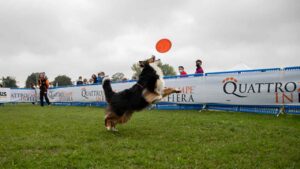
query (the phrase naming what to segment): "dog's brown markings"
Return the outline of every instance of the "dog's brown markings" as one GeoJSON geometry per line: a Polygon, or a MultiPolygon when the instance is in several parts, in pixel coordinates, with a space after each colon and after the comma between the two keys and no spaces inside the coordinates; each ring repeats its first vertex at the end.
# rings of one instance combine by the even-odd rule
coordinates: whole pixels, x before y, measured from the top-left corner
{"type": "Polygon", "coordinates": [[[112,112],[110,107],[109,106],[106,110],[105,121],[105,125],[108,130],[112,129],[113,128],[114,128],[117,122],[120,117],[116,115],[113,111],[112,112]]]}
{"type": "MultiPolygon", "coordinates": [[[[106,111],[105,120],[105,125],[108,130],[114,130],[117,123],[126,123],[131,117],[133,113],[132,111],[125,112],[122,116],[118,116],[117,114],[112,111],[110,107],[108,107],[106,111]]],[[[177,89],[173,88],[165,88],[162,94],[159,94],[155,92],[150,92],[146,90],[145,91],[143,94],[144,97],[146,101],[150,104],[152,104],[171,94],[176,93],[180,93],[181,91],[177,89]]],[[[151,63],[155,62],[155,56],[152,56],[151,58],[144,61],[140,61],[139,63],[142,68],[146,63],[151,63]]]]}
{"type": "Polygon", "coordinates": [[[143,95],[145,99],[148,103],[152,104],[156,102],[169,95],[175,93],[180,93],[181,91],[177,89],[173,88],[165,88],[163,91],[162,95],[161,95],[160,94],[147,91],[145,91],[143,95]],[[163,96],[161,97],[159,98],[161,99],[157,99],[160,97],[158,96],[163,96]]]}

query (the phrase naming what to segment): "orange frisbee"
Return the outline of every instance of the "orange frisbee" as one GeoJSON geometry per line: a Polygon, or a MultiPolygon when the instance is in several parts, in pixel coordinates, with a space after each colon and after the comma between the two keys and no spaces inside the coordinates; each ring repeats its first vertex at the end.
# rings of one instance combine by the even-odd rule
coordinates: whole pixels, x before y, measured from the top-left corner
{"type": "Polygon", "coordinates": [[[161,53],[163,53],[168,52],[171,48],[172,44],[170,40],[168,39],[162,39],[158,41],[156,45],[156,50],[161,53]]]}

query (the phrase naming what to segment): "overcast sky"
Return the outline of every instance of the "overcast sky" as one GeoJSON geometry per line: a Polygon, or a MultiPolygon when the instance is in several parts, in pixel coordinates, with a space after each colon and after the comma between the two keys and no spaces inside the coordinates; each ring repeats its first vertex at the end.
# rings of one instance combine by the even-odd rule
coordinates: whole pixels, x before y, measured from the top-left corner
{"type": "Polygon", "coordinates": [[[85,78],[90,78],[91,74],[103,71],[110,75],[117,72],[123,72],[130,79],[133,73],[130,68],[132,64],[154,54],[164,63],[168,63],[176,68],[180,65],[184,66],[189,74],[195,72],[195,60],[200,58],[203,62],[203,67],[206,72],[228,70],[241,65],[246,65],[251,68],[262,68],[296,66],[300,66],[300,0],[294,0],[153,0],[149,1],[135,0],[1,0],[0,4],[0,76],[14,76],[19,82],[19,86],[23,87],[27,76],[33,72],[40,72],[45,71],[51,81],[55,76],[64,74],[76,80],[80,74],[85,78]],[[169,38],[173,44],[172,49],[164,54],[157,53],[155,49],[156,42],[162,38],[169,38]]]}

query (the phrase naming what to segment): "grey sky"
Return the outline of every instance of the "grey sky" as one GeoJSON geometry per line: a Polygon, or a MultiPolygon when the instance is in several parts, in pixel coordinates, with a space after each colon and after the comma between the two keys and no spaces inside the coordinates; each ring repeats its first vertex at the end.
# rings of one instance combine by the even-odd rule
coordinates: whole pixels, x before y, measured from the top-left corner
{"type": "Polygon", "coordinates": [[[294,66],[300,65],[300,30],[300,1],[296,0],[183,0],[155,0],[149,1],[133,0],[17,0],[0,1],[0,76],[15,76],[22,87],[27,76],[33,72],[45,71],[51,81],[59,74],[65,74],[76,80],[80,74],[86,78],[90,78],[91,74],[103,71],[110,75],[117,72],[124,72],[129,79],[133,73],[130,68],[132,64],[153,54],[157,55],[163,62],[170,64],[176,68],[180,65],[184,66],[188,73],[194,73],[194,63],[197,58],[203,60],[205,71],[218,71],[227,70],[240,64],[244,64],[252,68],[260,68],[294,66]],[[173,47],[168,53],[160,54],[155,51],[155,43],[162,38],[168,38],[173,42],[173,47]]]}

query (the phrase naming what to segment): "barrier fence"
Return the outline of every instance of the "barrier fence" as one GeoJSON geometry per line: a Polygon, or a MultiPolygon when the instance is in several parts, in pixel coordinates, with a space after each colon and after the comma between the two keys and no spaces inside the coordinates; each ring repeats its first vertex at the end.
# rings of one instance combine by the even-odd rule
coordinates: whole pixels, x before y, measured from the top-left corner
{"type": "MultiPolygon", "coordinates": [[[[244,70],[220,72],[213,72],[202,74],[192,74],[184,76],[165,76],[166,87],[174,87],[179,88],[182,92],[178,94],[173,94],[165,98],[160,102],[149,108],[175,110],[188,110],[195,109],[200,110],[204,109],[211,110],[217,110],[239,112],[250,112],[268,114],[278,114],[282,112],[290,114],[300,114],[300,66],[295,67],[287,67],[282,69],[278,68],[264,69],[244,70]]],[[[48,94],[50,100],[54,105],[89,106],[106,106],[104,93],[101,85],[84,85],[82,86],[70,86],[53,88],[49,89],[48,94]]],[[[32,89],[16,89],[0,88],[0,102],[5,103],[13,103],[36,102],[40,91],[32,89]]],[[[121,91],[133,85],[137,81],[131,80],[125,82],[113,83],[112,86],[115,91],[121,91]]]]}

